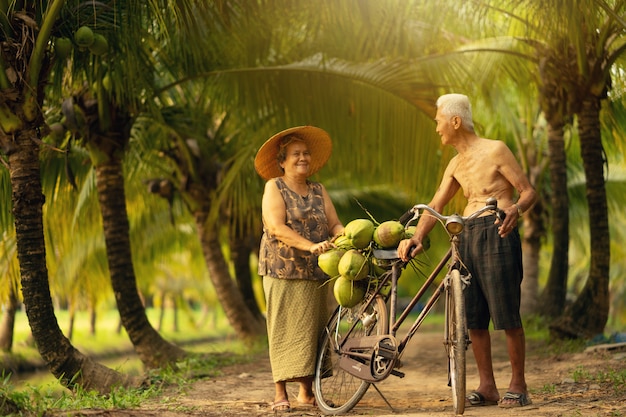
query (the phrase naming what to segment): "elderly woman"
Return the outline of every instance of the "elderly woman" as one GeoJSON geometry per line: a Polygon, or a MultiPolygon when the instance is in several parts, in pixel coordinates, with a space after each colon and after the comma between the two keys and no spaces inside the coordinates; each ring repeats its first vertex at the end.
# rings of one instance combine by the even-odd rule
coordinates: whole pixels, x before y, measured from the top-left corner
{"type": "Polygon", "coordinates": [[[258,272],[262,277],[267,309],[267,325],[270,360],[275,388],[275,394],[272,411],[291,411],[286,382],[295,382],[299,384],[298,402],[300,406],[316,405],[312,388],[319,336],[328,317],[327,305],[328,285],[323,285],[327,277],[317,264],[318,255],[333,247],[332,239],[342,233],[344,228],[325,188],[321,183],[309,181],[309,177],[322,168],[330,157],[332,146],[331,138],[324,130],[311,126],[302,126],[285,130],[271,137],[259,150],[255,159],[255,167],[260,176],[267,180],[262,201],[262,214],[264,233],[261,241],[258,272]]]}

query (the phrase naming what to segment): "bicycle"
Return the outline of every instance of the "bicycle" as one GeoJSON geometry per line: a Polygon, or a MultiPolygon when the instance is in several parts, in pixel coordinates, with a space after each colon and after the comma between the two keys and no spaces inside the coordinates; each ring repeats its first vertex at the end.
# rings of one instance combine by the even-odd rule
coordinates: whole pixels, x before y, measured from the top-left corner
{"type": "Polygon", "coordinates": [[[411,261],[405,262],[398,258],[397,249],[373,249],[375,259],[388,261],[390,267],[380,276],[374,280],[377,284],[368,290],[363,300],[352,308],[337,307],[328,322],[321,337],[314,381],[314,393],[319,410],[326,415],[335,415],[347,413],[362,399],[371,384],[382,394],[375,385],[391,375],[403,377],[404,373],[399,370],[401,357],[407,345],[440,298],[444,293],[445,305],[444,343],[448,359],[448,384],[451,388],[453,407],[456,414],[463,414],[465,409],[466,373],[466,350],[471,342],[467,331],[463,290],[470,284],[471,277],[470,273],[461,273],[463,265],[458,252],[458,237],[467,221],[490,211],[503,220],[495,199],[489,198],[484,207],[466,217],[455,214],[444,216],[425,204],[417,204],[399,219],[406,228],[426,212],[435,217],[443,224],[450,238],[450,247],[445,254],[397,319],[398,308],[397,285],[401,272],[411,261]],[[396,336],[399,329],[414,308],[431,287],[447,263],[446,275],[426,303],[405,336],[400,340],[396,336]]]}

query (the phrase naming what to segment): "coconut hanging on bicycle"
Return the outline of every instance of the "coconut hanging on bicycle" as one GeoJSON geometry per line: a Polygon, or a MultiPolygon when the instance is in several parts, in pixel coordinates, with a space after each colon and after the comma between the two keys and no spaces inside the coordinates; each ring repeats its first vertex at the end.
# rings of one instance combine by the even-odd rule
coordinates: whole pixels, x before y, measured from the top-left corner
{"type": "Polygon", "coordinates": [[[339,275],[334,284],[333,293],[338,303],[343,307],[350,308],[358,304],[364,298],[367,286],[366,278],[368,277],[369,269],[369,264],[367,258],[356,249],[350,249],[343,254],[338,262],[337,269],[339,275]]]}
{"type": "Polygon", "coordinates": [[[366,292],[366,288],[362,281],[354,281],[341,276],[339,276],[335,281],[333,289],[334,296],[340,306],[346,308],[352,308],[362,301],[366,292]]]}
{"type": "Polygon", "coordinates": [[[338,264],[338,271],[341,276],[353,281],[359,281],[364,279],[368,276],[369,268],[367,258],[356,249],[350,249],[342,256],[338,264]]]}
{"type": "Polygon", "coordinates": [[[356,219],[349,222],[344,229],[344,234],[348,240],[351,246],[357,249],[363,249],[367,247],[372,240],[375,227],[374,223],[368,219],[356,219]]]}
{"type": "Polygon", "coordinates": [[[346,252],[346,250],[339,247],[334,249],[330,250],[319,255],[318,260],[318,264],[322,271],[332,278],[334,278],[340,275],[338,268],[339,262],[342,257],[346,252]]]}
{"type": "Polygon", "coordinates": [[[373,232],[373,239],[375,243],[383,249],[396,248],[401,240],[405,238],[405,228],[399,221],[389,220],[391,221],[386,221],[378,225],[373,232]]]}

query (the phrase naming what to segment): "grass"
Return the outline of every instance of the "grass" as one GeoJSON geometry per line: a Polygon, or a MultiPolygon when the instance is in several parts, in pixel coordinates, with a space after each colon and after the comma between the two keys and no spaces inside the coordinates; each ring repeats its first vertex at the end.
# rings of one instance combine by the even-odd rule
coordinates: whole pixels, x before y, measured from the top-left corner
{"type": "MultiPolygon", "coordinates": [[[[226,364],[237,362],[247,362],[265,348],[263,342],[256,346],[245,345],[236,338],[221,310],[204,318],[199,311],[179,315],[178,330],[173,329],[172,311],[169,311],[160,333],[164,339],[183,347],[191,355],[183,362],[176,364],[177,370],[169,368],[146,372],[143,365],[134,352],[133,347],[124,329],[119,327],[119,316],[116,310],[103,312],[98,318],[95,336],[89,333],[89,316],[85,313],[77,313],[71,343],[81,352],[92,357],[98,362],[125,374],[148,376],[151,382],[150,386],[139,389],[119,389],[105,396],[79,388],[73,393],[62,386],[48,370],[26,375],[12,375],[7,364],[27,363],[43,365],[43,361],[33,344],[28,323],[24,313],[18,313],[16,319],[13,354],[4,356],[4,366],[0,382],[0,393],[13,401],[23,410],[40,416],[46,409],[71,410],[87,408],[118,409],[137,407],[146,399],[160,395],[164,386],[177,386],[181,391],[195,375],[214,375],[226,364]]],[[[63,331],[67,331],[69,320],[67,311],[56,311],[58,322],[63,331]]],[[[146,312],[155,330],[160,312],[149,308],[146,312]]]]}
{"type": "MultiPolygon", "coordinates": [[[[89,318],[86,312],[77,312],[71,342],[78,350],[87,355],[102,359],[103,363],[115,363],[119,354],[133,353],[133,347],[125,330],[119,326],[119,313],[115,310],[110,310],[99,314],[96,326],[96,334],[92,335],[89,330],[89,318]],[[116,358],[113,362],[106,359],[108,357],[116,358]]],[[[178,331],[173,329],[172,311],[168,312],[163,324],[163,328],[158,331],[164,339],[179,345],[184,345],[186,350],[193,351],[205,351],[207,347],[202,345],[197,346],[190,343],[195,341],[216,339],[227,340],[234,338],[234,334],[221,310],[209,316],[203,323],[200,311],[194,311],[188,314],[180,314],[178,331]]],[[[41,359],[30,335],[30,328],[25,314],[21,312],[16,315],[13,356],[18,359],[29,362],[40,363],[41,359]]],[[[69,326],[69,313],[65,310],[58,310],[56,314],[57,320],[62,331],[67,335],[69,326]]],[[[159,311],[154,309],[147,309],[146,313],[155,330],[158,322],[159,311]]],[[[130,360],[127,364],[118,363],[122,371],[129,371],[132,366],[130,360]]],[[[223,350],[218,345],[211,345],[211,349],[223,350]]]]}
{"type": "Polygon", "coordinates": [[[607,385],[612,389],[615,394],[621,394],[626,393],[626,369],[617,369],[590,371],[579,365],[574,371],[572,375],[573,378],[576,383],[594,383],[607,385]]]}

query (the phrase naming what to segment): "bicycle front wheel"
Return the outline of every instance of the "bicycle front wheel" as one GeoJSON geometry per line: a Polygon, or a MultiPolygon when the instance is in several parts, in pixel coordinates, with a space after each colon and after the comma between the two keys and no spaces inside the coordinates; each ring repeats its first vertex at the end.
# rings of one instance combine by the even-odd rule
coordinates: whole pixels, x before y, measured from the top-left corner
{"type": "Polygon", "coordinates": [[[364,381],[340,368],[339,363],[340,357],[340,345],[344,338],[359,337],[369,335],[382,335],[388,333],[388,316],[385,302],[380,295],[377,295],[372,303],[363,313],[359,314],[363,304],[350,308],[338,307],[325,328],[320,343],[314,383],[314,393],[319,410],[326,415],[338,415],[350,411],[361,399],[371,384],[364,381]],[[350,334],[346,334],[350,329],[356,320],[356,325],[350,334]]]}
{"type": "Polygon", "coordinates": [[[453,269],[450,274],[446,298],[446,324],[447,328],[446,333],[446,346],[448,355],[449,375],[449,381],[452,391],[452,397],[454,410],[457,415],[463,414],[465,407],[466,377],[466,353],[468,345],[467,324],[466,320],[465,303],[463,291],[463,285],[459,270],[453,269]]]}

